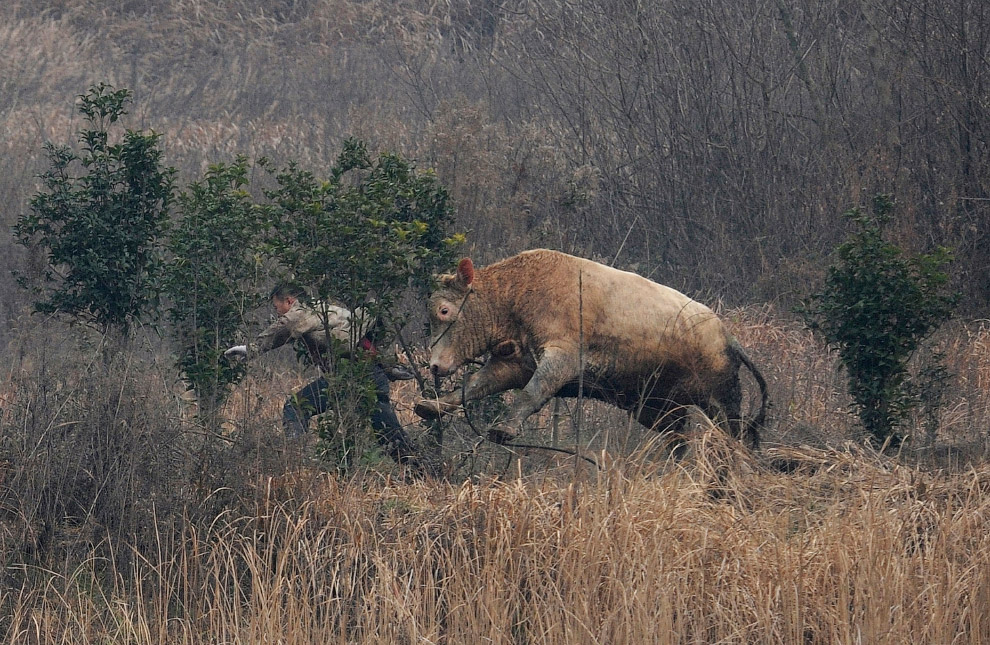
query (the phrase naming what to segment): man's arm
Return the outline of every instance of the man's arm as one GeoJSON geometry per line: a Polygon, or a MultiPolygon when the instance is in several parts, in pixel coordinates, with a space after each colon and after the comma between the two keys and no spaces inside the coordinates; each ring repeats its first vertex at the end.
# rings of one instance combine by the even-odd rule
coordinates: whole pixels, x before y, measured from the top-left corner
{"type": "Polygon", "coordinates": [[[259,334],[254,342],[247,345],[240,345],[232,347],[224,353],[228,358],[247,359],[279,347],[289,342],[293,338],[293,333],[299,322],[299,308],[294,308],[285,314],[279,316],[264,330],[259,334]]]}
{"type": "Polygon", "coordinates": [[[345,344],[350,340],[351,313],[344,307],[328,304],[316,304],[316,310],[300,305],[294,306],[287,312],[276,319],[272,324],[259,334],[253,343],[232,347],[224,353],[230,358],[252,358],[260,354],[277,348],[296,338],[303,338],[312,353],[321,354],[326,350],[327,340],[325,334],[345,344]]]}
{"type": "Polygon", "coordinates": [[[291,340],[293,328],[292,309],[289,312],[276,318],[266,329],[259,333],[255,341],[247,346],[246,358],[251,358],[257,355],[280,347],[291,340]]]}

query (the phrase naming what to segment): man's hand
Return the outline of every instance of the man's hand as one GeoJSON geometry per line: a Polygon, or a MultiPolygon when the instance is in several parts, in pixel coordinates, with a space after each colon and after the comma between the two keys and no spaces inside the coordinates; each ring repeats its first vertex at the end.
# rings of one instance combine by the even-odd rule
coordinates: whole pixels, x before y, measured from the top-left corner
{"type": "Polygon", "coordinates": [[[228,349],[224,352],[224,356],[229,359],[243,360],[247,358],[247,349],[246,345],[237,345],[228,349]]]}

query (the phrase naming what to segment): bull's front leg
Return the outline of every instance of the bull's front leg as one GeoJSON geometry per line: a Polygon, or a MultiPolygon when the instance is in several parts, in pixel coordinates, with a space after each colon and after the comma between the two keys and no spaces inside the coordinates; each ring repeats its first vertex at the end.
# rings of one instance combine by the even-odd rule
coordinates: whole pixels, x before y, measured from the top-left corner
{"type": "Polygon", "coordinates": [[[542,356],[538,362],[536,368],[528,382],[514,400],[506,423],[492,429],[489,434],[491,439],[500,443],[508,441],[516,437],[526,419],[542,407],[566,385],[579,379],[580,373],[579,351],[575,347],[563,346],[550,346],[545,348],[542,356]]]}
{"type": "Polygon", "coordinates": [[[468,377],[462,387],[442,397],[431,399],[421,399],[414,408],[414,412],[422,418],[433,419],[459,410],[464,403],[509,390],[521,388],[529,381],[534,371],[533,362],[528,362],[520,356],[515,354],[506,359],[495,355],[477,372],[468,377]]]}

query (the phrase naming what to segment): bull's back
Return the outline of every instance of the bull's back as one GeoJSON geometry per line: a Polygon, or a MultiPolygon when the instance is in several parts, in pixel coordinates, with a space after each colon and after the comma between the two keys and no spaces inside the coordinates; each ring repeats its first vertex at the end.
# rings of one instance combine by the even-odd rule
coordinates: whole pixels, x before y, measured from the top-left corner
{"type": "Polygon", "coordinates": [[[636,380],[664,365],[672,369],[680,367],[695,372],[709,372],[723,370],[728,337],[721,322],[708,307],[675,290],[635,274],[581,258],[553,251],[538,250],[519,254],[530,274],[519,291],[521,299],[516,305],[522,315],[529,319],[536,336],[544,342],[558,341],[577,345],[580,338],[587,352],[586,360],[590,368],[605,377],[636,380]]]}

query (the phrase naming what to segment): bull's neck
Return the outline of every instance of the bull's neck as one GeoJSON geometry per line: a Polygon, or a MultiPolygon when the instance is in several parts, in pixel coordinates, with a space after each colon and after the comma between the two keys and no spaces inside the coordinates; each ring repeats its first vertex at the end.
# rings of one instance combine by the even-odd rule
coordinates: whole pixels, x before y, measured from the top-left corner
{"type": "Polygon", "coordinates": [[[513,320],[510,313],[512,309],[511,303],[505,298],[512,295],[493,289],[483,288],[477,295],[475,304],[478,308],[477,319],[482,326],[478,331],[478,336],[483,339],[482,353],[490,352],[497,344],[508,339],[515,339],[518,334],[513,332],[513,320]]]}
{"type": "Polygon", "coordinates": [[[488,352],[499,342],[503,340],[506,332],[506,322],[499,314],[502,308],[497,307],[492,298],[492,294],[483,289],[472,292],[468,297],[466,308],[470,308],[470,318],[473,323],[472,335],[477,344],[472,350],[475,356],[480,356],[488,352]]]}

